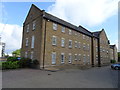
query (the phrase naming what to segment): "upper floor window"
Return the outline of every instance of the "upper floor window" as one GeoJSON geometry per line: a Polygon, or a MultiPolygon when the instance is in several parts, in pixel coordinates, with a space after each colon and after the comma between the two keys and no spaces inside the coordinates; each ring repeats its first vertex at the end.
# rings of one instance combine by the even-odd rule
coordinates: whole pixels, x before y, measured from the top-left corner
{"type": "Polygon", "coordinates": [[[65,59],[64,53],[61,53],[61,63],[64,63],[64,59],[65,59]]]}
{"type": "Polygon", "coordinates": [[[69,40],[69,48],[72,48],[72,40],[69,40]]]}
{"type": "Polygon", "coordinates": [[[52,45],[56,45],[57,43],[57,38],[58,37],[54,36],[52,38],[52,45]]]}
{"type": "Polygon", "coordinates": [[[77,48],[78,44],[77,46],[77,41],[75,41],[75,48],[77,48]]]}
{"type": "Polygon", "coordinates": [[[31,48],[34,48],[34,42],[35,38],[33,34],[31,44],[31,48]]]}
{"type": "Polygon", "coordinates": [[[90,45],[88,43],[88,51],[90,49],[90,45]]]}
{"type": "Polygon", "coordinates": [[[36,26],[36,21],[34,19],[33,24],[33,30],[35,30],[36,26]]]}
{"type": "Polygon", "coordinates": [[[75,35],[77,35],[77,32],[75,30],[75,35]]]}
{"type": "Polygon", "coordinates": [[[73,34],[72,33],[72,30],[69,29],[69,35],[73,34]]]}
{"type": "Polygon", "coordinates": [[[53,23],[53,30],[57,30],[57,24],[53,23]]]}
{"type": "Polygon", "coordinates": [[[81,60],[81,54],[78,55],[78,60],[81,60]]]}
{"type": "Polygon", "coordinates": [[[77,54],[75,54],[75,60],[77,60],[77,54]]]}
{"type": "Polygon", "coordinates": [[[65,27],[62,26],[62,31],[64,34],[65,30],[65,27]]]}
{"type": "Polygon", "coordinates": [[[64,47],[65,45],[65,39],[63,37],[61,40],[61,46],[64,47]]]}
{"type": "Polygon", "coordinates": [[[86,47],[85,43],[83,43],[83,44],[83,48],[85,51],[86,47]]]}
{"type": "Polygon", "coordinates": [[[28,46],[28,38],[26,38],[26,46],[28,46]]]}
{"type": "Polygon", "coordinates": [[[29,32],[29,23],[27,26],[27,32],[29,32]]]}
{"type": "Polygon", "coordinates": [[[85,35],[83,35],[83,39],[85,39],[85,35]]]}
{"type": "Polygon", "coordinates": [[[78,46],[80,49],[81,47],[81,43],[79,41],[78,46]]]}

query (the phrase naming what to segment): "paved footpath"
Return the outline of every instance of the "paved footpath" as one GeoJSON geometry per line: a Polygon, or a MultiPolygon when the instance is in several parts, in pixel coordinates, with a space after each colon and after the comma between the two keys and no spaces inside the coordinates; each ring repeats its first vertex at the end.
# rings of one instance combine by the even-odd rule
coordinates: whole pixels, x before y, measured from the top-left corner
{"type": "Polygon", "coordinates": [[[111,69],[110,66],[106,66],[102,67],[96,67],[84,70],[76,69],[70,69],[54,72],[40,70],[28,69],[13,70],[7,71],[3,71],[2,74],[2,87],[5,88],[117,88],[118,86],[118,71],[114,70],[111,69]]]}

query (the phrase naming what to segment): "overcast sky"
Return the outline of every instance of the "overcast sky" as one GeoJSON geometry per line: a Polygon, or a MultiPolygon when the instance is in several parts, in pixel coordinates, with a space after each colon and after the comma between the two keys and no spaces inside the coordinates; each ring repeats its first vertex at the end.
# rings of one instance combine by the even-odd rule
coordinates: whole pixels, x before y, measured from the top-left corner
{"type": "Polygon", "coordinates": [[[0,14],[1,12],[0,17],[3,17],[1,18],[0,19],[0,34],[2,37],[2,41],[6,43],[6,53],[10,53],[14,50],[18,49],[21,47],[22,33],[22,26],[24,21],[31,6],[31,4],[34,4],[41,9],[43,9],[47,12],[52,14],[73,24],[77,26],[80,25],[81,25],[87,29],[92,32],[94,31],[98,31],[104,28],[111,43],[111,44],[115,44],[118,45],[118,1],[120,0],[57,0],[54,2],[15,2],[17,3],[9,2],[4,2],[0,3],[0,14]]]}

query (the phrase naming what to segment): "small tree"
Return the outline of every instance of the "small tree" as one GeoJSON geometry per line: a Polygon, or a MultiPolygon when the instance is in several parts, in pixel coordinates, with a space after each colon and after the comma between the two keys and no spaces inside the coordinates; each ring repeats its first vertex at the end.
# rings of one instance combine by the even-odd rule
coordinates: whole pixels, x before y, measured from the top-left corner
{"type": "Polygon", "coordinates": [[[20,53],[21,49],[18,49],[12,52],[12,54],[13,56],[18,57],[20,56],[20,53]]]}

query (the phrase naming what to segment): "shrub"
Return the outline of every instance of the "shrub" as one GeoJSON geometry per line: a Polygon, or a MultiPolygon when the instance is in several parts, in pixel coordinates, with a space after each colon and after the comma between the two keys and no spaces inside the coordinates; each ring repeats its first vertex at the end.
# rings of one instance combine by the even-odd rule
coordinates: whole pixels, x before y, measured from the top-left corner
{"type": "Polygon", "coordinates": [[[39,65],[39,61],[35,59],[34,61],[33,59],[33,64],[35,65],[39,65]]]}
{"type": "Polygon", "coordinates": [[[19,64],[21,68],[27,67],[31,67],[30,66],[32,60],[28,58],[22,58],[19,60],[19,64]]]}
{"type": "Polygon", "coordinates": [[[2,65],[2,69],[16,69],[20,67],[18,62],[20,61],[13,61],[15,62],[9,61],[5,61],[7,62],[3,62],[2,65]]]}
{"type": "Polygon", "coordinates": [[[8,56],[7,61],[17,61],[17,57],[9,57],[8,56]]]}
{"type": "Polygon", "coordinates": [[[116,63],[116,60],[111,60],[111,63],[116,63]]]}

